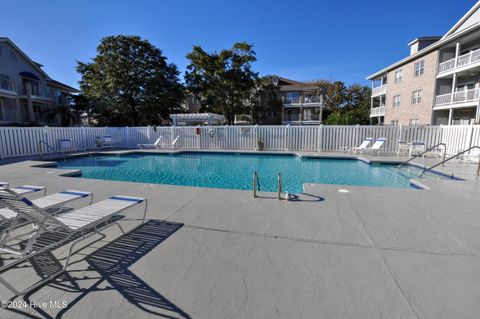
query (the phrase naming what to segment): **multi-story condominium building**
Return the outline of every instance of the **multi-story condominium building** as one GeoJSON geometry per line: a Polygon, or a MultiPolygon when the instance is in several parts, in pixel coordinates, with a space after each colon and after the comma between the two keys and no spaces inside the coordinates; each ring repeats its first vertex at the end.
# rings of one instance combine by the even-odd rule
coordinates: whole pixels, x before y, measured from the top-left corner
{"type": "Polygon", "coordinates": [[[463,124],[480,123],[479,97],[480,83],[480,0],[444,35],[440,37],[421,37],[409,43],[410,49],[409,56],[367,77],[372,83],[371,119],[373,123],[395,125],[414,125],[463,124]]]}
{"type": "MultiPolygon", "coordinates": [[[[266,98],[270,99],[274,98],[276,103],[270,103],[275,106],[265,111],[264,115],[260,121],[260,124],[267,125],[290,124],[295,125],[318,125],[322,122],[323,107],[322,98],[318,92],[318,87],[311,84],[292,80],[277,76],[272,76],[273,85],[277,88],[278,94],[266,98]],[[275,107],[281,103],[281,107],[275,107]]],[[[182,105],[186,113],[195,113],[199,112],[201,105],[199,99],[192,94],[187,95],[182,105]]],[[[252,124],[252,116],[249,114],[237,114],[235,117],[235,124],[252,124]]]]}
{"type": "Polygon", "coordinates": [[[282,106],[281,123],[284,124],[300,124],[304,125],[315,124],[317,125],[321,123],[323,107],[322,99],[318,92],[318,88],[311,84],[292,80],[280,77],[278,81],[278,86],[281,96],[283,107],[282,106]]]}
{"type": "Polygon", "coordinates": [[[59,105],[66,105],[68,94],[78,92],[76,89],[52,79],[42,69],[42,65],[33,61],[8,38],[4,37],[0,37],[0,125],[10,125],[21,124],[26,125],[55,124],[59,123],[59,116],[52,116],[59,105]]]}

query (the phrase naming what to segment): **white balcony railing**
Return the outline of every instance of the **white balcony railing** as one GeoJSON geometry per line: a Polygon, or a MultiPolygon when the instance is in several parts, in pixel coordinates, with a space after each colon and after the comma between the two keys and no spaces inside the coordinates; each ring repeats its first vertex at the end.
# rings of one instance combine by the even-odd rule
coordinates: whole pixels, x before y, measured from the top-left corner
{"type": "Polygon", "coordinates": [[[386,93],[387,89],[387,84],[385,84],[380,86],[372,88],[372,96],[376,96],[381,95],[386,93]]]}
{"type": "Polygon", "coordinates": [[[477,62],[480,62],[480,49],[478,49],[465,54],[458,57],[459,58],[454,58],[446,61],[439,64],[438,72],[439,74],[447,72],[455,69],[464,67],[477,62]]]}
{"type": "Polygon", "coordinates": [[[291,105],[311,104],[318,104],[322,103],[322,99],[318,96],[314,95],[311,95],[307,96],[300,96],[296,98],[292,98],[282,97],[282,101],[284,104],[291,105]]]}
{"type": "Polygon", "coordinates": [[[477,89],[473,89],[456,92],[440,95],[436,96],[435,102],[435,106],[439,106],[455,104],[473,102],[478,102],[480,89],[476,88],[477,89]]]}
{"type": "Polygon", "coordinates": [[[384,116],[385,114],[385,106],[381,106],[377,107],[371,108],[370,116],[372,117],[379,116],[384,116]]]}

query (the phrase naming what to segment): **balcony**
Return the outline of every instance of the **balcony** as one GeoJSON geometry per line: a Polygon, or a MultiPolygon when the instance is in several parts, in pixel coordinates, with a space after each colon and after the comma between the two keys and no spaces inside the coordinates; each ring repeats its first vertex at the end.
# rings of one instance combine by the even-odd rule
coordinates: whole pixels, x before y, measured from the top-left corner
{"type": "Polygon", "coordinates": [[[476,66],[480,64],[480,49],[477,49],[468,53],[452,59],[446,61],[439,64],[438,71],[439,75],[448,73],[454,71],[466,69],[472,66],[476,66]]]}
{"type": "Polygon", "coordinates": [[[385,84],[380,86],[372,88],[372,97],[381,95],[386,94],[387,88],[387,84],[385,84]]]}
{"type": "Polygon", "coordinates": [[[470,103],[474,104],[478,103],[479,99],[479,95],[480,89],[476,88],[477,89],[473,89],[456,92],[440,95],[436,96],[435,103],[435,107],[451,105],[466,104],[470,103]]]}
{"type": "Polygon", "coordinates": [[[371,108],[370,117],[386,116],[385,115],[385,106],[378,106],[380,107],[375,107],[371,108]]]}
{"type": "Polygon", "coordinates": [[[301,114],[286,114],[282,122],[282,124],[320,124],[320,114],[314,113],[304,113],[302,119],[300,115],[301,114]]]}
{"type": "Polygon", "coordinates": [[[286,105],[299,106],[304,106],[302,105],[309,106],[321,106],[323,102],[323,101],[320,96],[317,96],[314,95],[310,96],[300,96],[296,98],[292,98],[282,97],[282,103],[286,105]]]}
{"type": "Polygon", "coordinates": [[[54,95],[53,90],[49,89],[50,88],[45,89],[38,86],[30,85],[21,85],[19,89],[19,95],[29,97],[33,99],[40,100],[44,100],[53,101],[54,99],[54,95]]]}

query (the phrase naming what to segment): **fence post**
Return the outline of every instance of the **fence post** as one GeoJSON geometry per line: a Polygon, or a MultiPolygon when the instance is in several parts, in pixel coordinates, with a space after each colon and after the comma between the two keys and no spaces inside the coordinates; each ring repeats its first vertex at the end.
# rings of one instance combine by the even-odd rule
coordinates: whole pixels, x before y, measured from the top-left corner
{"type": "MultiPolygon", "coordinates": [[[[398,127],[398,139],[396,147],[397,151],[397,154],[400,154],[399,142],[402,141],[402,129],[402,125],[401,123],[398,127]]],[[[404,142],[406,143],[406,141],[403,141],[404,142]]]]}
{"type": "Polygon", "coordinates": [[[81,143],[82,147],[85,151],[87,150],[85,134],[85,127],[83,126],[81,126],[81,141],[82,139],[81,143]]]}
{"type": "MultiPolygon", "coordinates": [[[[44,142],[47,145],[43,145],[45,146],[49,145],[48,140],[48,127],[46,124],[44,127],[44,138],[43,136],[44,142]]],[[[48,154],[49,151],[49,147],[46,147],[47,151],[48,154]]]]}
{"type": "Polygon", "coordinates": [[[202,131],[200,126],[197,126],[195,130],[196,130],[195,134],[197,142],[197,149],[200,149],[201,147],[201,141],[202,131]],[[198,135],[197,133],[198,130],[198,135]]]}
{"type": "Polygon", "coordinates": [[[152,143],[151,138],[151,128],[148,124],[147,129],[147,136],[148,142],[146,143],[150,143],[148,144],[152,143]]]}
{"type": "Polygon", "coordinates": [[[258,148],[259,143],[257,142],[259,142],[258,135],[258,125],[257,123],[254,127],[254,129],[255,143],[254,147],[256,151],[260,150],[258,148]]]}
{"type": "Polygon", "coordinates": [[[290,124],[287,124],[285,131],[285,150],[288,151],[289,149],[289,138],[290,124]]]}
{"type": "Polygon", "coordinates": [[[469,137],[468,146],[467,148],[469,148],[473,146],[472,144],[473,138],[473,134],[474,130],[473,123],[471,123],[469,127],[469,135],[468,133],[469,137]]]}
{"type": "Polygon", "coordinates": [[[320,152],[322,151],[323,141],[323,124],[320,124],[317,129],[318,131],[318,137],[317,135],[318,143],[318,152],[320,152]]]}
{"type": "Polygon", "coordinates": [[[125,132],[126,137],[125,140],[126,141],[125,144],[125,148],[129,148],[130,143],[129,128],[130,127],[126,126],[125,130],[126,134],[125,132]]]}

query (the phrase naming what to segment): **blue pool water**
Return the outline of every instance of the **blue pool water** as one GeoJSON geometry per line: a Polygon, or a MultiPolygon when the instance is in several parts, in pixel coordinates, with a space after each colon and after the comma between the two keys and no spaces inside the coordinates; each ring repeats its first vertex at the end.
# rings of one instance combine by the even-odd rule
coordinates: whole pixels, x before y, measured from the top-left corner
{"type": "MultiPolygon", "coordinates": [[[[259,177],[261,190],[273,192],[277,190],[277,175],[281,171],[284,191],[292,193],[302,193],[304,183],[313,183],[401,188],[411,188],[410,179],[418,177],[420,170],[413,166],[406,166],[399,170],[393,165],[372,165],[356,160],[328,159],[320,159],[301,157],[289,155],[269,155],[222,153],[181,153],[177,154],[134,154],[118,156],[98,156],[75,158],[57,162],[58,168],[80,169],[84,178],[191,186],[201,187],[252,190],[252,173],[257,170],[259,177]]],[[[428,178],[442,178],[436,174],[426,174],[428,178]]]]}

